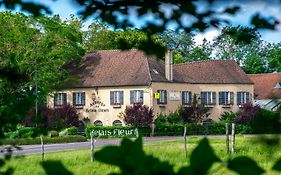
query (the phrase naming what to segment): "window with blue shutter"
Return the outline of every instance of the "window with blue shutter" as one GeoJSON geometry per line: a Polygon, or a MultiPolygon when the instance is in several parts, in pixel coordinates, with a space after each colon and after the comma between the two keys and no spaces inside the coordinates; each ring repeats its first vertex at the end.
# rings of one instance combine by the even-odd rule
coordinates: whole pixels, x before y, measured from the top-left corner
{"type": "Polygon", "coordinates": [[[160,98],[158,99],[157,100],[157,104],[167,104],[167,91],[165,90],[157,90],[157,94],[158,92],[160,94],[160,98]]]}
{"type": "Polygon", "coordinates": [[[219,105],[232,105],[234,100],[233,97],[234,99],[234,93],[232,92],[225,91],[223,92],[219,92],[219,105]]]}
{"type": "Polygon", "coordinates": [[[62,106],[67,104],[67,94],[65,93],[55,93],[54,96],[54,104],[55,108],[57,106],[62,106]]]}
{"type": "Polygon", "coordinates": [[[124,95],[123,91],[110,91],[110,104],[113,105],[123,105],[124,102],[123,97],[124,99],[123,95],[124,97],[123,93],[124,95]]]}
{"type": "Polygon", "coordinates": [[[201,104],[208,105],[215,105],[216,103],[216,92],[203,92],[205,91],[201,92],[201,104]]]}
{"type": "Polygon", "coordinates": [[[250,103],[251,102],[250,97],[250,93],[248,92],[237,92],[237,104],[240,105],[247,103],[250,103]]]}
{"type": "Polygon", "coordinates": [[[143,90],[131,90],[130,93],[130,104],[139,103],[141,103],[142,105],[143,101],[143,90]]]}
{"type": "Polygon", "coordinates": [[[182,104],[185,105],[190,105],[192,102],[192,93],[189,91],[182,91],[182,104]]]}
{"type": "Polygon", "coordinates": [[[74,92],[73,95],[73,105],[76,106],[84,106],[85,104],[85,92],[74,92]]]}

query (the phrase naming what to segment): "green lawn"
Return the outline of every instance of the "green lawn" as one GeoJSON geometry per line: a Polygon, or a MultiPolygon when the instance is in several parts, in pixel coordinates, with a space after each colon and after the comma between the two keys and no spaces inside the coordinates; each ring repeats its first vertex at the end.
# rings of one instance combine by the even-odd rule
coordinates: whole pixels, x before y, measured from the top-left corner
{"type": "MultiPolygon", "coordinates": [[[[84,149],[82,150],[64,151],[49,153],[46,154],[46,160],[61,160],[66,167],[75,174],[88,175],[92,174],[99,175],[104,175],[113,172],[118,172],[118,167],[111,166],[97,162],[91,163],[89,155],[89,150],[84,149]]],[[[255,159],[261,167],[268,170],[272,167],[274,162],[279,158],[281,158],[281,150],[280,148],[281,144],[275,147],[263,145],[255,141],[257,139],[251,138],[245,138],[241,136],[236,138],[236,154],[233,156],[244,155],[249,156],[255,159]]],[[[162,160],[168,161],[175,166],[176,171],[181,167],[189,164],[189,160],[185,160],[183,153],[183,141],[179,140],[177,141],[166,141],[150,143],[145,143],[144,148],[147,154],[150,154],[162,160]]],[[[16,169],[14,174],[19,175],[41,175],[45,174],[44,171],[40,165],[40,154],[38,154],[12,159],[7,165],[16,169]]],[[[225,139],[209,139],[212,146],[216,153],[221,159],[225,160],[228,158],[225,152],[225,139]]],[[[227,170],[223,167],[221,168],[215,164],[211,170],[211,174],[235,174],[227,170]]],[[[188,138],[188,154],[190,155],[191,151],[195,148],[200,139],[195,137],[188,138]]],[[[277,172],[270,171],[266,174],[278,174],[277,172]]]]}

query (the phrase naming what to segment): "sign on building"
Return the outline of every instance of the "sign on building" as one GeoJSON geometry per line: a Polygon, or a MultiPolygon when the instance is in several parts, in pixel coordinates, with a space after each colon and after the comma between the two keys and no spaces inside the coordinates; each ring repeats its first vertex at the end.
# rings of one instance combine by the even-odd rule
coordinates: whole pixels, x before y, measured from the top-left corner
{"type": "Polygon", "coordinates": [[[179,101],[180,100],[180,96],[181,96],[180,92],[175,91],[171,91],[170,93],[169,91],[169,100],[174,101],[179,101]]]}

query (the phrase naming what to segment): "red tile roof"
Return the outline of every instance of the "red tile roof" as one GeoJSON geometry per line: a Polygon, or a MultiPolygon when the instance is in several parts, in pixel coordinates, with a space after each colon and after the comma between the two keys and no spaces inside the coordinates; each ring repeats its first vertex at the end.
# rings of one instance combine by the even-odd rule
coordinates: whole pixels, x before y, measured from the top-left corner
{"type": "Polygon", "coordinates": [[[270,73],[266,74],[248,74],[248,76],[254,83],[254,88],[256,99],[276,99],[276,98],[280,99],[281,97],[281,89],[273,88],[275,87],[277,83],[281,83],[281,73],[270,73]]]}
{"type": "MultiPolygon", "coordinates": [[[[74,87],[85,87],[108,86],[140,85],[148,85],[152,82],[169,82],[165,77],[165,68],[164,61],[152,56],[147,56],[144,52],[134,49],[124,51],[118,50],[104,50],[87,53],[82,59],[80,63],[75,65],[73,64],[67,66],[71,76],[78,81],[70,86],[74,87]]],[[[195,62],[184,64],[174,65],[174,82],[195,83],[236,84],[250,84],[252,83],[240,67],[233,61],[207,61],[195,62]]]]}
{"type": "Polygon", "coordinates": [[[245,73],[240,67],[234,60],[207,60],[205,61],[200,61],[182,64],[180,64],[174,65],[174,69],[177,73],[181,75],[184,81],[189,81],[190,79],[194,81],[195,83],[204,84],[252,84],[252,83],[245,73]]]}

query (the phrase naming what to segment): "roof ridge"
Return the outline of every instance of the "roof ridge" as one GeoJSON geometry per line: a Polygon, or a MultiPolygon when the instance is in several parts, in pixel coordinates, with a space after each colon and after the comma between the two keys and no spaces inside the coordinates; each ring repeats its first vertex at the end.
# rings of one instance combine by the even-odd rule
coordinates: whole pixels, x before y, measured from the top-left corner
{"type": "Polygon", "coordinates": [[[235,62],[235,60],[197,60],[199,61],[194,61],[182,63],[174,64],[175,65],[182,65],[193,64],[207,62],[224,61],[223,62],[230,61],[234,62],[233,61],[235,62]]]}
{"type": "Polygon", "coordinates": [[[281,74],[281,72],[272,72],[270,73],[265,73],[251,74],[246,74],[251,76],[252,75],[270,75],[281,74]]]}
{"type": "Polygon", "coordinates": [[[151,83],[152,82],[152,78],[149,64],[148,61],[149,63],[148,59],[149,59],[147,55],[146,56],[146,60],[148,71],[150,82],[151,83]]]}
{"type": "Polygon", "coordinates": [[[136,48],[132,48],[130,49],[124,49],[126,50],[118,49],[106,49],[98,50],[88,51],[84,54],[94,53],[95,52],[99,52],[102,51],[100,52],[109,51],[128,51],[132,50],[143,51],[136,48]]]}

